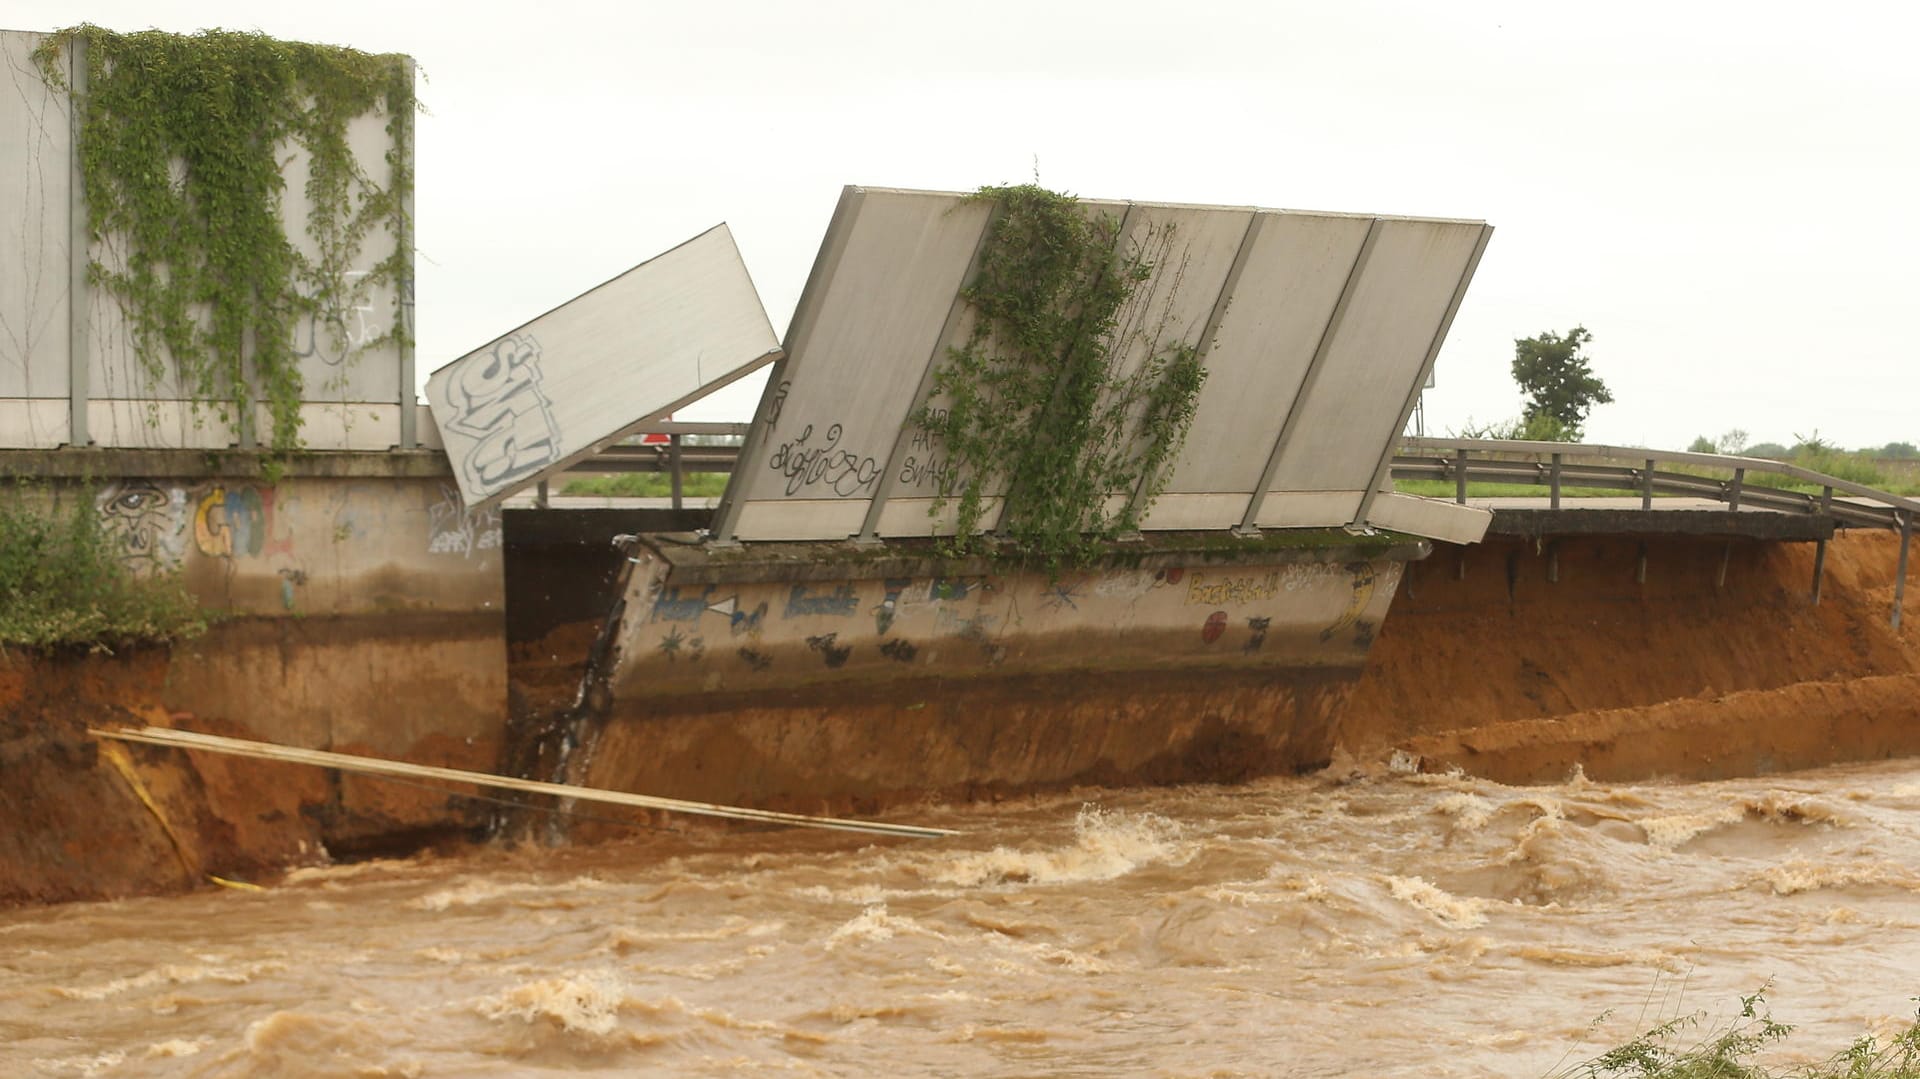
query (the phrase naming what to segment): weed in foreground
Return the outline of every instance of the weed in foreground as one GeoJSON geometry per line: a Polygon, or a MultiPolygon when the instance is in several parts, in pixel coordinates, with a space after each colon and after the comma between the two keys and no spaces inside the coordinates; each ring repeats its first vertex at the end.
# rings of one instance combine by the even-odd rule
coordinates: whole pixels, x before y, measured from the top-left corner
{"type": "Polygon", "coordinates": [[[123,643],[162,641],[194,636],[206,630],[207,617],[176,573],[136,574],[117,557],[111,539],[101,528],[90,498],[74,498],[64,507],[47,498],[41,505],[18,487],[0,506],[0,646],[50,647],[79,645],[102,649],[123,643]]]}
{"type": "Polygon", "coordinates": [[[1706,1012],[1696,1012],[1674,1018],[1588,1060],[1552,1071],[1545,1079],[1920,1079],[1920,1010],[1910,1025],[1884,1045],[1871,1036],[1860,1038],[1843,1051],[1817,1064],[1777,1065],[1764,1063],[1756,1058],[1788,1038],[1794,1028],[1775,1021],[1765,1003],[1765,989],[1743,998],[1739,1016],[1726,1024],[1708,1027],[1706,1012]]]}

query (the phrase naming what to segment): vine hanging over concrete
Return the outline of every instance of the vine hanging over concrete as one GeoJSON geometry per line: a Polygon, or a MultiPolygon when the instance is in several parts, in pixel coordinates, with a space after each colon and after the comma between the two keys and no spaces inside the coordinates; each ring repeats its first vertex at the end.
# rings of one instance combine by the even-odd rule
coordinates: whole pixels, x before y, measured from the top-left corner
{"type": "Polygon", "coordinates": [[[86,71],[78,149],[92,241],[114,255],[89,262],[89,282],[114,296],[125,313],[140,364],[153,383],[175,375],[185,395],[243,431],[251,427],[253,401],[264,398],[271,418],[271,448],[279,453],[298,448],[303,380],[292,338],[301,319],[329,328],[339,351],[347,358],[405,337],[399,311],[391,330],[350,350],[343,316],[379,289],[402,284],[409,264],[401,243],[363,272],[360,255],[371,232],[384,226],[397,240],[408,236],[404,216],[412,184],[410,153],[415,103],[412,66],[407,58],[218,30],[187,36],[154,31],[122,34],[85,24],[48,35],[34,55],[48,84],[68,89],[62,56],[83,42],[86,71]],[[310,257],[287,235],[282,212],[285,156],[297,145],[309,157],[307,232],[318,255],[310,257]],[[383,185],[361,168],[346,140],[349,120],[377,110],[386,116],[388,177],[383,185]]]}
{"type": "Polygon", "coordinates": [[[961,552],[975,547],[989,497],[1004,496],[1000,528],[1022,553],[1037,555],[1053,566],[1082,557],[1098,542],[1133,529],[1164,485],[1167,466],[1184,439],[1205,374],[1195,345],[1164,339],[1165,326],[1152,321],[1137,291],[1153,276],[1154,260],[1171,249],[1171,232],[1161,229],[1121,252],[1120,222],[1110,214],[1090,213],[1073,198],[1032,185],[983,188],[972,197],[997,204],[975,276],[962,293],[976,316],[966,342],[951,349],[933,378],[933,392],[913,422],[941,440],[951,457],[939,483],[934,513],[955,504],[959,520],[954,544],[961,552]],[[1122,369],[1130,345],[1144,345],[1145,360],[1131,370],[1122,369]]]}

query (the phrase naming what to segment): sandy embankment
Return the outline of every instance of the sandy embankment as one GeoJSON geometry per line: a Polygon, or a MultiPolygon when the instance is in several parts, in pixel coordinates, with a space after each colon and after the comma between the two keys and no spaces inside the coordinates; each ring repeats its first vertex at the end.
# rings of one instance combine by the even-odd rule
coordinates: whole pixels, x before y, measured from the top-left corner
{"type": "Polygon", "coordinates": [[[1397,749],[1420,758],[1425,769],[1459,768],[1505,782],[1558,781],[1578,763],[1591,778],[1710,778],[1802,768],[1844,761],[1920,754],[1920,558],[1909,569],[1906,627],[1896,633],[1889,623],[1899,540],[1888,532],[1843,533],[1829,545],[1822,602],[1810,603],[1814,544],[1733,544],[1723,584],[1715,584],[1726,545],[1720,540],[1649,540],[1645,584],[1635,582],[1640,542],[1622,538],[1563,540],[1558,551],[1559,581],[1547,581],[1547,549],[1530,541],[1496,541],[1462,552],[1444,551],[1419,567],[1397,598],[1344,718],[1343,747],[1358,759],[1377,759],[1397,749]]]}

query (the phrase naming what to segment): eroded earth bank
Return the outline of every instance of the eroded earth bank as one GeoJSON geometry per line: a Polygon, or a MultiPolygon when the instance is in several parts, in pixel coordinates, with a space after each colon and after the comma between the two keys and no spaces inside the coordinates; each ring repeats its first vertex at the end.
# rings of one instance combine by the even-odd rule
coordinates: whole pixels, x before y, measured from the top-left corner
{"type": "MultiPolygon", "coordinates": [[[[1333,711],[1335,769],[1395,763],[1440,772],[1454,767],[1503,783],[1560,783],[1578,766],[1597,782],[1650,778],[1713,779],[1920,754],[1920,645],[1889,625],[1897,539],[1884,534],[1843,534],[1829,544],[1821,603],[1810,602],[1814,545],[1607,537],[1564,539],[1554,545],[1498,537],[1473,548],[1444,547],[1409,567],[1360,675],[1333,711]]],[[[87,726],[151,723],[249,735],[250,685],[295,688],[320,745],[477,769],[513,768],[511,738],[491,734],[475,702],[499,672],[477,672],[471,683],[409,679],[405,661],[374,670],[349,636],[419,637],[419,663],[447,671],[449,642],[468,641],[474,664],[488,667],[487,629],[386,619],[335,625],[326,620],[228,623],[188,646],[107,654],[5,655],[0,673],[0,905],[165,892],[203,886],[209,875],[260,880],[281,868],[479,838],[493,807],[464,795],[301,768],[139,747],[111,748],[86,736],[87,726]],[[369,694],[407,697],[408,730],[358,730],[351,719],[369,694]],[[432,729],[449,696],[464,701],[460,730],[432,729]]],[[[565,706],[599,621],[571,607],[512,648],[509,675],[516,716],[534,716],[565,706]]],[[[1222,780],[1248,779],[1248,769],[1219,760],[1222,780]]]]}

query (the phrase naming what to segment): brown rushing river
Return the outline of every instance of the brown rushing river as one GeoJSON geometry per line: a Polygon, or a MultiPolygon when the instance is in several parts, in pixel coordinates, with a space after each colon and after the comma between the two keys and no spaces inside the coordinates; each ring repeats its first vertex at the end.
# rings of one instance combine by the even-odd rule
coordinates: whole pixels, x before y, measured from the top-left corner
{"type": "Polygon", "coordinates": [[[1787,1046],[1817,1056],[1906,1026],[1920,982],[1920,760],[1718,783],[1512,787],[1447,776],[1279,779],[1246,787],[1087,792],[991,806],[927,807],[899,818],[965,830],[959,839],[877,841],[823,832],[654,833],[589,849],[516,849],[299,871],[271,889],[0,912],[0,1075],[492,1075],[584,1071],[720,1076],[749,1071],[811,1075],[1541,1075],[1568,1056],[1590,1055],[1640,1026],[1701,1007],[1723,1016],[1769,980],[1775,1017],[1801,1026],[1787,1046]]]}

